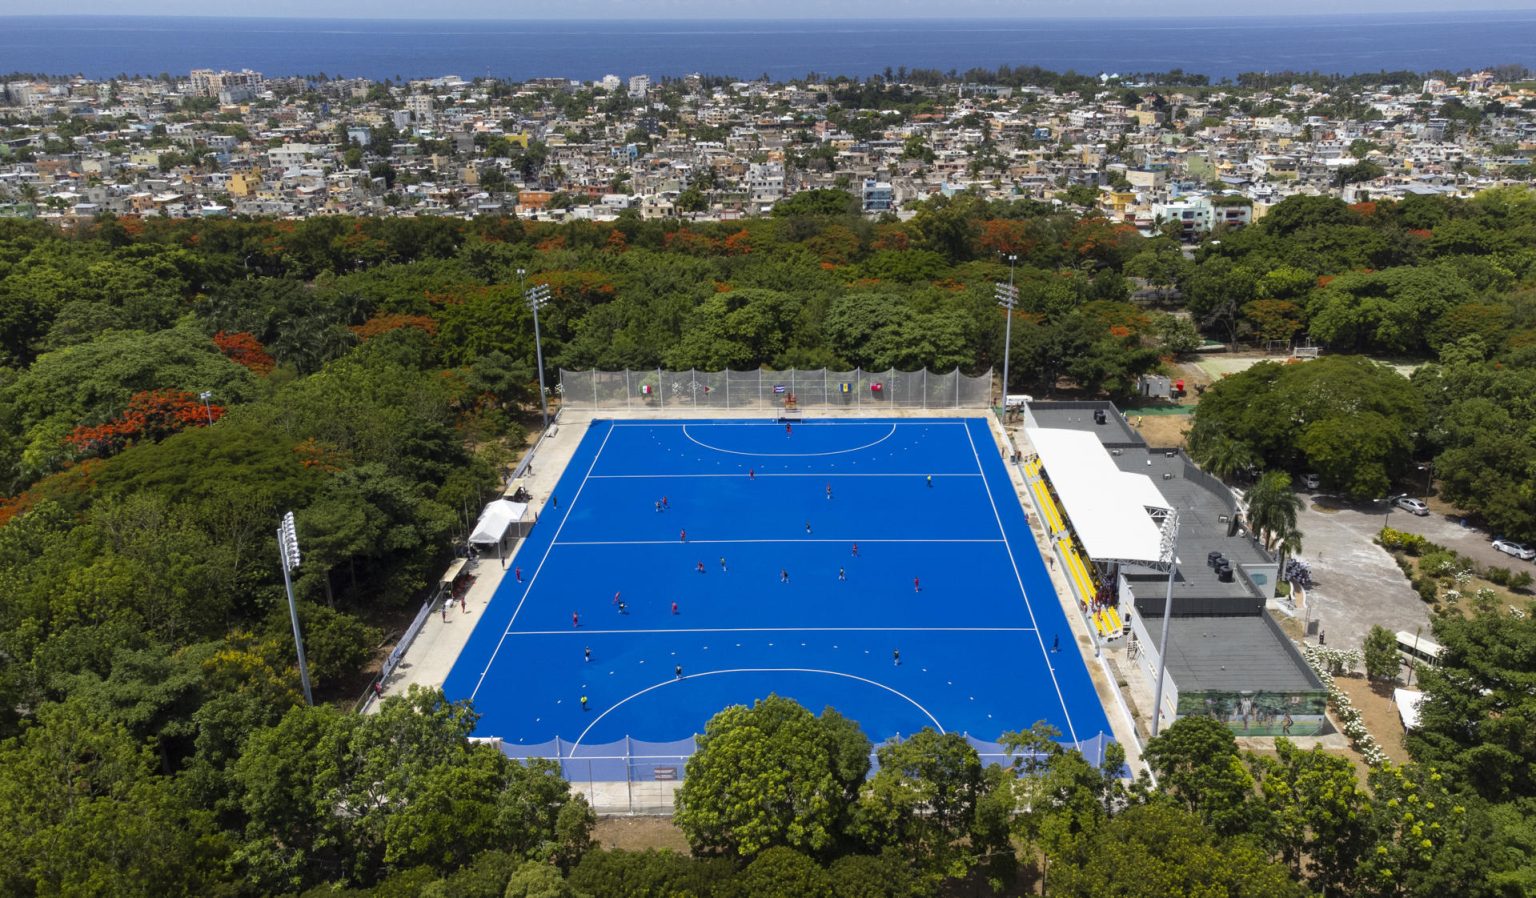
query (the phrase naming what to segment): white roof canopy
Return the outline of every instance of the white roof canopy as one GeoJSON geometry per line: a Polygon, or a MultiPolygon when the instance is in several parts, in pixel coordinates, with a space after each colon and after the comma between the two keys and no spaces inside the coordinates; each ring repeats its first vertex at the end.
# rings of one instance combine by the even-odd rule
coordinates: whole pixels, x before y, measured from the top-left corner
{"type": "Polygon", "coordinates": [[[498,544],[504,537],[511,525],[522,520],[528,504],[499,499],[489,503],[482,513],[468,541],[474,544],[498,544]]]}
{"type": "Polygon", "coordinates": [[[1070,429],[1028,428],[1028,434],[1085,552],[1096,561],[1163,566],[1161,530],[1151,514],[1169,512],[1172,508],[1149,476],[1121,471],[1094,433],[1070,429]]]}

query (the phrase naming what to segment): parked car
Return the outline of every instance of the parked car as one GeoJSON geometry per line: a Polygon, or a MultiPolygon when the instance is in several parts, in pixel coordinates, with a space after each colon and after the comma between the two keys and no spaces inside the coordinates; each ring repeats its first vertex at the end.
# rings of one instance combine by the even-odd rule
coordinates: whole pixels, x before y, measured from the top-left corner
{"type": "Polygon", "coordinates": [[[1428,507],[1423,501],[1416,498],[1404,495],[1393,497],[1392,504],[1396,507],[1418,516],[1427,516],[1430,512],[1428,507]]]}
{"type": "Polygon", "coordinates": [[[1320,488],[1320,479],[1318,475],[1314,473],[1303,474],[1302,482],[1305,489],[1314,491],[1320,488]]]}
{"type": "Polygon", "coordinates": [[[1525,544],[1505,539],[1495,539],[1492,543],[1493,548],[1499,551],[1528,561],[1536,559],[1536,550],[1525,544]]]}

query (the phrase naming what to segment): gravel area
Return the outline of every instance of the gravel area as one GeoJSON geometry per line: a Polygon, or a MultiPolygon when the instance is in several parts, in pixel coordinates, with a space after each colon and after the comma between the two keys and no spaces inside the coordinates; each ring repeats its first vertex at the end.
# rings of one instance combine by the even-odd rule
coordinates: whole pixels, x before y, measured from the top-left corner
{"type": "MultiPolygon", "coordinates": [[[[1382,506],[1354,506],[1326,496],[1304,495],[1304,506],[1298,517],[1298,526],[1303,534],[1302,558],[1312,566],[1314,588],[1308,595],[1312,617],[1318,620],[1330,646],[1357,649],[1372,626],[1379,624],[1391,630],[1412,632],[1417,626],[1429,630],[1429,607],[1417,595],[1388,552],[1372,541],[1386,520],[1382,506]]],[[[1397,526],[1413,516],[1401,511],[1391,514],[1392,525],[1397,526]]]]}

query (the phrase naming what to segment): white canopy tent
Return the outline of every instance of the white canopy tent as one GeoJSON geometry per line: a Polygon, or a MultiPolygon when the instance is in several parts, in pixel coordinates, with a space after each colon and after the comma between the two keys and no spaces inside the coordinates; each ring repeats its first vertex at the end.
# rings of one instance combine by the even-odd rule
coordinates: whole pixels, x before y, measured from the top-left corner
{"type": "Polygon", "coordinates": [[[1077,430],[1053,428],[1028,428],[1028,434],[1085,552],[1096,561],[1166,568],[1161,530],[1155,516],[1166,517],[1173,509],[1149,476],[1121,471],[1094,433],[1077,430]]]}
{"type": "Polygon", "coordinates": [[[1402,724],[1405,730],[1412,730],[1418,727],[1420,719],[1420,710],[1425,694],[1421,691],[1397,688],[1394,691],[1394,700],[1397,707],[1402,724]]]}
{"type": "Polygon", "coordinates": [[[528,507],[527,503],[515,502],[505,499],[491,501],[484,509],[469,538],[470,545],[496,545],[498,558],[502,557],[503,542],[509,530],[522,522],[528,507]]]}

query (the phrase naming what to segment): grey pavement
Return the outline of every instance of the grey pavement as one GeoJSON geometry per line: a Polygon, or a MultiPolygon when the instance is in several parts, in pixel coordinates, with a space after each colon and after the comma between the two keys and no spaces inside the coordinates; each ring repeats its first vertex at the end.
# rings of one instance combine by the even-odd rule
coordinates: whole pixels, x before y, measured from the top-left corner
{"type": "MultiPolygon", "coordinates": [[[[1388,552],[1373,541],[1387,519],[1383,506],[1354,507],[1329,496],[1302,494],[1303,508],[1298,515],[1298,527],[1303,535],[1303,550],[1298,556],[1311,565],[1314,587],[1306,596],[1305,606],[1295,611],[1296,617],[1317,619],[1330,647],[1358,649],[1372,626],[1378,624],[1396,632],[1429,627],[1429,606],[1421,600],[1388,552]]],[[[1398,510],[1390,516],[1394,527],[1413,516],[1398,510]]]]}
{"type": "Polygon", "coordinates": [[[1497,551],[1491,545],[1494,535],[1472,526],[1462,526],[1463,517],[1451,510],[1443,510],[1441,503],[1431,502],[1431,514],[1421,517],[1396,509],[1390,516],[1390,526],[1395,529],[1420,535],[1434,542],[1467,556],[1480,565],[1501,567],[1514,571],[1526,571],[1536,576],[1536,564],[1497,551]]]}

